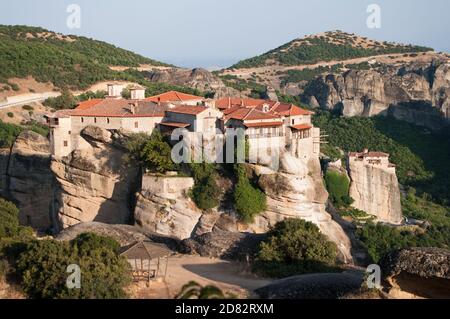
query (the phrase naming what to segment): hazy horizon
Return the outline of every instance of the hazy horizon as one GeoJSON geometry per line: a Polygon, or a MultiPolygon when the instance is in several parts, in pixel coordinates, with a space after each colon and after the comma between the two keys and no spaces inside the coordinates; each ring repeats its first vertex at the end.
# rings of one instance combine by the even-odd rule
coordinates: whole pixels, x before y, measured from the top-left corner
{"type": "Polygon", "coordinates": [[[443,12],[450,12],[450,2],[443,0],[427,1],[411,0],[406,4],[401,0],[343,0],[338,3],[332,0],[309,1],[289,0],[274,1],[270,0],[229,0],[220,2],[208,0],[175,0],[157,1],[131,0],[127,1],[117,0],[77,0],[43,0],[38,2],[33,0],[17,0],[13,2],[4,3],[0,12],[0,24],[39,26],[59,33],[80,35],[107,42],[157,60],[185,67],[227,67],[240,60],[264,53],[296,38],[332,30],[340,30],[361,35],[378,40],[428,46],[440,51],[450,52],[450,44],[447,40],[447,34],[450,29],[450,21],[443,18],[443,12]],[[366,24],[368,4],[377,3],[381,8],[381,20],[382,24],[380,29],[369,29],[366,24]],[[69,15],[66,11],[68,4],[78,4],[81,9],[81,29],[72,29],[67,26],[66,21],[69,15]]]}

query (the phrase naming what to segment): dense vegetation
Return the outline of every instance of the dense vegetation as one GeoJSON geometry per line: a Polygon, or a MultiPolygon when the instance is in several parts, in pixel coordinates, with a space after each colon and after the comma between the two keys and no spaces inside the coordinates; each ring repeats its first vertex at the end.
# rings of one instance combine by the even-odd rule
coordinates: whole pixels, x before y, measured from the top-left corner
{"type": "Polygon", "coordinates": [[[446,206],[450,203],[450,175],[445,164],[450,156],[450,140],[445,133],[432,133],[425,129],[407,123],[384,117],[364,118],[348,118],[336,117],[327,112],[318,112],[314,119],[315,124],[319,126],[329,135],[328,139],[330,143],[327,148],[334,151],[336,156],[340,153],[336,148],[346,151],[359,151],[365,148],[386,152],[391,155],[391,161],[397,165],[397,174],[400,182],[407,191],[407,195],[402,200],[403,213],[405,217],[419,220],[425,222],[419,226],[392,227],[380,224],[375,224],[367,220],[360,212],[344,208],[342,213],[356,219],[364,220],[364,224],[359,228],[357,235],[367,248],[371,258],[376,262],[385,254],[394,249],[419,246],[424,247],[450,247],[450,208],[446,206]]]}
{"type": "Polygon", "coordinates": [[[123,289],[130,281],[130,267],[125,258],[119,256],[119,244],[113,239],[89,233],[81,234],[69,242],[50,240],[35,240],[31,228],[20,226],[18,218],[19,211],[15,205],[0,198],[0,275],[3,276],[7,274],[18,281],[23,291],[31,298],[121,298],[126,296],[123,289]],[[69,274],[66,267],[72,264],[79,265],[81,270],[81,289],[70,289],[65,285],[69,274]]]}
{"type": "Polygon", "coordinates": [[[327,190],[328,190],[330,199],[334,204],[338,206],[347,205],[351,204],[352,200],[349,196],[349,192],[350,182],[347,176],[336,171],[328,170],[324,177],[327,190]]]}
{"type": "Polygon", "coordinates": [[[287,219],[276,224],[268,233],[267,239],[261,243],[254,265],[255,270],[271,277],[287,277],[300,274],[312,272],[333,271],[335,267],[337,252],[337,246],[332,242],[328,241],[327,237],[321,233],[318,227],[312,223],[299,219],[287,219]]]}
{"type": "Polygon", "coordinates": [[[450,173],[444,164],[450,157],[450,140],[446,135],[428,132],[428,130],[400,121],[385,117],[363,118],[356,117],[346,118],[334,116],[328,112],[318,112],[314,118],[315,125],[320,127],[328,137],[329,147],[337,147],[345,151],[361,151],[365,148],[373,150],[386,152],[390,154],[390,160],[397,165],[397,174],[401,184],[417,188],[418,192],[430,194],[437,201],[445,204],[450,202],[450,173]]]}
{"type": "Polygon", "coordinates": [[[330,67],[328,66],[320,66],[316,68],[312,69],[306,68],[302,70],[288,70],[285,76],[281,77],[281,85],[285,85],[288,83],[295,83],[303,81],[309,81],[321,74],[326,73],[336,73],[340,71],[343,65],[341,64],[337,64],[330,67]]]}
{"type": "Polygon", "coordinates": [[[387,43],[379,43],[369,47],[362,46],[356,43],[354,37],[351,35],[340,32],[330,33],[326,36],[303,39],[296,39],[280,47],[258,56],[241,61],[230,68],[246,68],[259,67],[265,65],[267,60],[284,65],[291,65],[314,64],[323,61],[337,61],[356,58],[387,54],[431,51],[431,49],[426,47],[407,45],[402,45],[387,43]]]}
{"type": "Polygon", "coordinates": [[[236,211],[243,222],[248,223],[252,223],[256,215],[257,215],[266,209],[266,197],[264,193],[249,179],[246,172],[245,165],[241,164],[234,164],[234,170],[237,182],[236,183],[234,191],[234,202],[236,211]]]}
{"type": "Polygon", "coordinates": [[[0,119],[0,148],[8,148],[12,146],[15,140],[20,133],[25,130],[30,130],[35,132],[41,135],[46,137],[48,135],[49,131],[48,127],[42,124],[35,121],[31,121],[26,123],[24,123],[20,126],[13,124],[5,123],[0,119]]]}
{"type": "Polygon", "coordinates": [[[190,163],[189,165],[195,184],[191,192],[191,196],[194,201],[199,208],[205,210],[214,208],[219,205],[220,191],[216,182],[218,175],[216,165],[211,163],[201,162],[203,163],[190,163]]]}
{"type": "Polygon", "coordinates": [[[158,173],[165,173],[166,171],[177,170],[177,165],[172,161],[171,152],[171,147],[163,137],[159,130],[153,130],[152,134],[145,143],[140,153],[140,157],[143,163],[145,168],[153,172],[158,173]]]}
{"type": "Polygon", "coordinates": [[[126,66],[133,67],[141,64],[160,65],[164,64],[141,56],[126,50],[121,49],[107,43],[82,37],[58,35],[42,28],[22,26],[8,26],[0,25],[0,83],[7,83],[8,78],[17,77],[24,77],[31,75],[40,82],[50,82],[61,88],[85,89],[90,85],[103,80],[128,79],[129,75],[123,72],[112,71],[108,66],[126,66]]]}
{"type": "Polygon", "coordinates": [[[393,228],[385,225],[369,223],[358,230],[357,235],[367,248],[371,258],[376,262],[385,254],[395,249],[410,247],[429,247],[450,248],[450,208],[432,202],[424,196],[421,197],[417,196],[415,191],[412,187],[402,201],[403,215],[410,219],[416,219],[424,222],[419,226],[409,226],[393,228]]]}

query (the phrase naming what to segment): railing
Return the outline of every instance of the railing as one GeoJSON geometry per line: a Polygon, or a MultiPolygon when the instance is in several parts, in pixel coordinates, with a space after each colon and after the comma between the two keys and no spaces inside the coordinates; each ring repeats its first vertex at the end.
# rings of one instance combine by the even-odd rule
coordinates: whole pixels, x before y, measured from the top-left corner
{"type": "Polygon", "coordinates": [[[246,136],[251,139],[264,138],[280,137],[284,137],[286,135],[283,133],[264,133],[262,134],[247,134],[246,136]]]}

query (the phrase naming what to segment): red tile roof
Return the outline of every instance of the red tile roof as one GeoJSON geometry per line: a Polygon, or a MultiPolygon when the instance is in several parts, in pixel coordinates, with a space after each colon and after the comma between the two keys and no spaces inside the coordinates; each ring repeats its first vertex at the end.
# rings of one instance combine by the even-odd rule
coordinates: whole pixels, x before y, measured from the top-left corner
{"type": "Polygon", "coordinates": [[[185,105],[181,105],[173,108],[168,109],[167,112],[184,114],[195,115],[199,114],[208,109],[208,107],[202,106],[195,106],[185,105]]]}
{"type": "Polygon", "coordinates": [[[161,105],[152,102],[140,101],[131,101],[123,99],[104,99],[98,103],[89,107],[90,108],[75,109],[69,114],[72,116],[101,117],[164,117],[165,112],[168,108],[167,104],[161,105]]]}
{"type": "Polygon", "coordinates": [[[244,126],[248,127],[246,128],[261,127],[278,127],[283,125],[283,122],[257,122],[255,123],[245,123],[244,126]]]}
{"type": "Polygon", "coordinates": [[[250,120],[269,119],[277,119],[281,118],[278,115],[267,113],[257,110],[254,108],[238,108],[237,110],[231,113],[226,116],[226,120],[230,119],[243,120],[250,120]]]}
{"type": "Polygon", "coordinates": [[[221,110],[240,107],[243,108],[255,108],[260,111],[263,111],[264,105],[269,105],[269,112],[284,116],[309,115],[315,114],[313,112],[303,109],[293,104],[277,102],[268,100],[245,98],[228,98],[230,97],[216,100],[216,107],[221,110]]]}
{"type": "Polygon", "coordinates": [[[145,101],[158,102],[181,102],[195,100],[202,100],[205,98],[197,96],[180,92],[176,91],[170,91],[158,95],[146,98],[145,101]]]}
{"type": "Polygon", "coordinates": [[[307,130],[312,128],[312,125],[306,124],[303,124],[299,125],[294,125],[290,127],[294,129],[297,130],[307,130]]]}
{"type": "Polygon", "coordinates": [[[89,108],[98,104],[104,100],[101,99],[92,99],[90,100],[84,101],[78,104],[78,106],[74,109],[78,110],[82,110],[89,109],[89,108]]]}

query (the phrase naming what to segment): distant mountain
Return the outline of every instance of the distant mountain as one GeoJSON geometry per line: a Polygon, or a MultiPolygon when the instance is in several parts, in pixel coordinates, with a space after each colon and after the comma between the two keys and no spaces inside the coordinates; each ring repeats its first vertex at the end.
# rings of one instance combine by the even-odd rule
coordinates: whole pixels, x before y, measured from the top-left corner
{"type": "Polygon", "coordinates": [[[332,31],[296,39],[264,54],[241,61],[230,67],[233,68],[247,68],[260,67],[268,65],[294,65],[315,64],[322,61],[338,61],[356,58],[387,54],[404,53],[415,53],[420,52],[433,51],[433,49],[420,46],[407,45],[385,42],[380,42],[340,31],[332,31]]]}
{"type": "Polygon", "coordinates": [[[127,72],[115,71],[109,67],[114,66],[139,67],[139,65],[166,66],[170,65],[150,59],[107,43],[83,37],[59,34],[39,27],[0,25],[0,83],[6,83],[11,77],[25,77],[30,75],[40,82],[50,82],[60,88],[65,87],[73,89],[84,89],[98,81],[116,79],[128,80],[131,76],[127,72]]]}

